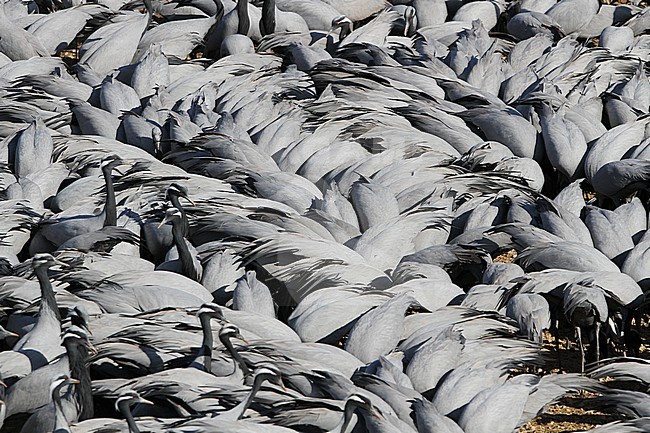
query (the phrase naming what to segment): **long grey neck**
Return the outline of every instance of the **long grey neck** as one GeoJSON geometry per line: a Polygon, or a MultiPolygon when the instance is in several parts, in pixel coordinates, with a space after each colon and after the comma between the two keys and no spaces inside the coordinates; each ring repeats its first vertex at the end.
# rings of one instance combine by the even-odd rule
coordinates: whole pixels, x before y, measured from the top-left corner
{"type": "Polygon", "coordinates": [[[236,414],[236,420],[241,419],[248,408],[252,402],[255,396],[260,389],[265,379],[264,375],[255,376],[251,389],[244,400],[238,404],[238,405],[231,409],[231,414],[232,412],[234,417],[236,414]]]}
{"type": "Polygon", "coordinates": [[[105,168],[103,172],[106,188],[106,200],[104,210],[105,218],[103,226],[105,227],[110,226],[117,226],[117,216],[116,201],[114,187],[112,179],[112,170],[109,168],[105,168]]]}
{"type": "Polygon", "coordinates": [[[55,316],[59,320],[61,319],[55,297],[52,285],[48,275],[48,268],[45,266],[38,266],[34,271],[39,282],[41,293],[41,304],[39,308],[39,316],[47,311],[55,316]]]}
{"type": "Polygon", "coordinates": [[[178,209],[181,214],[181,222],[182,234],[185,238],[189,233],[189,223],[186,212],[181,204],[178,196],[174,194],[170,194],[170,200],[173,206],[178,209]]]}
{"type": "Polygon", "coordinates": [[[86,348],[78,344],[71,344],[66,347],[66,352],[68,357],[71,377],[80,381],[75,388],[73,394],[80,407],[79,420],[85,420],[93,417],[94,412],[91,379],[87,363],[88,361],[88,352],[86,348]]]}
{"type": "Polygon", "coordinates": [[[147,25],[145,29],[146,30],[150,26],[153,19],[153,13],[154,13],[152,1],[150,0],[144,0],[144,4],[146,9],[147,17],[147,25]]]}
{"type": "Polygon", "coordinates": [[[65,416],[61,401],[60,388],[56,388],[52,395],[54,405],[55,413],[55,421],[54,426],[53,433],[70,433],[69,425],[65,416]]]}
{"type": "Polygon", "coordinates": [[[262,7],[262,16],[260,22],[260,31],[263,37],[264,36],[271,34],[275,32],[276,19],[275,14],[276,5],[275,0],[264,0],[262,7]]]}
{"type": "Polygon", "coordinates": [[[213,338],[211,324],[211,316],[202,313],[199,317],[201,324],[203,335],[202,345],[200,349],[197,357],[190,365],[190,367],[197,368],[201,368],[207,372],[211,373],[213,338]]]}
{"type": "Polygon", "coordinates": [[[224,8],[223,4],[221,0],[214,0],[215,5],[216,7],[215,22],[219,22],[223,17],[224,13],[224,8]]]}
{"type": "Polygon", "coordinates": [[[250,20],[248,12],[248,0],[238,0],[237,6],[238,22],[238,27],[237,34],[247,35],[250,29],[250,20]]]}
{"type": "Polygon", "coordinates": [[[183,270],[183,272],[188,278],[195,279],[194,275],[194,264],[192,256],[182,232],[181,221],[175,219],[172,223],[172,232],[174,241],[176,245],[183,270]]]}
{"type": "Polygon", "coordinates": [[[342,419],[338,426],[333,430],[329,433],[346,433],[347,430],[357,406],[356,402],[352,400],[347,400],[344,409],[344,414],[342,419]]]}
{"type": "Polygon", "coordinates": [[[343,40],[346,37],[352,32],[352,29],[349,23],[345,23],[341,28],[340,30],[339,37],[339,41],[343,40]]]}
{"type": "Polygon", "coordinates": [[[229,352],[233,358],[236,364],[238,364],[245,376],[248,376],[252,373],[246,365],[245,362],[241,356],[233,346],[228,336],[220,336],[220,340],[224,346],[229,352]]]}
{"type": "Polygon", "coordinates": [[[127,423],[130,433],[140,433],[140,431],[131,412],[130,405],[128,401],[122,401],[118,403],[118,405],[120,411],[124,417],[127,423]]]}

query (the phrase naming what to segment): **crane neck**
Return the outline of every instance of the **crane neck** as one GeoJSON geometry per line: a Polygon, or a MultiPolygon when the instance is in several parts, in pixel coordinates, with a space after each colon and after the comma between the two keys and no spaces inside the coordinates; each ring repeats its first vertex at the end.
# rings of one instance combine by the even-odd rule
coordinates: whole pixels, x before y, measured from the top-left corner
{"type": "Polygon", "coordinates": [[[117,226],[117,214],[116,201],[114,187],[112,179],[112,168],[107,168],[103,170],[103,174],[105,182],[106,190],[106,199],[103,213],[104,213],[105,218],[103,226],[105,227],[110,226],[117,226]]]}
{"type": "Polygon", "coordinates": [[[172,235],[177,248],[183,271],[183,274],[190,279],[197,280],[197,276],[194,267],[194,263],[192,254],[182,233],[182,223],[179,219],[172,220],[172,235]]]}
{"type": "Polygon", "coordinates": [[[239,366],[244,374],[244,376],[249,376],[251,373],[245,362],[241,356],[237,351],[232,344],[229,337],[225,334],[224,336],[220,335],[220,341],[228,351],[234,360],[235,364],[239,366]]]}
{"type": "Polygon", "coordinates": [[[189,222],[185,211],[180,201],[179,197],[175,194],[171,194],[169,199],[174,207],[180,211],[181,215],[181,226],[182,230],[181,230],[183,237],[187,237],[189,233],[189,222]]]}
{"type": "Polygon", "coordinates": [[[219,22],[223,17],[224,13],[224,9],[223,2],[220,0],[214,0],[217,12],[215,15],[215,22],[219,22]]]}
{"type": "Polygon", "coordinates": [[[347,400],[344,409],[344,414],[340,424],[338,427],[338,430],[335,430],[336,433],[346,433],[349,425],[352,420],[352,417],[357,407],[357,403],[352,400],[347,400]]]}
{"type": "Polygon", "coordinates": [[[250,20],[248,12],[248,0],[238,0],[237,6],[238,24],[237,34],[247,35],[250,29],[250,20]]]}
{"type": "Polygon", "coordinates": [[[341,41],[347,37],[352,31],[351,25],[349,23],[345,23],[345,24],[341,26],[339,34],[339,41],[341,41]]]}
{"type": "Polygon", "coordinates": [[[202,344],[197,357],[190,365],[190,367],[196,367],[201,366],[203,370],[209,373],[211,372],[213,341],[213,336],[211,326],[211,316],[207,314],[201,314],[199,318],[201,325],[203,336],[202,344]]]}
{"type": "Polygon", "coordinates": [[[80,409],[79,414],[79,420],[83,420],[92,418],[94,413],[92,391],[91,380],[88,365],[88,352],[86,348],[80,344],[76,343],[71,345],[66,345],[66,352],[69,360],[70,376],[80,382],[75,386],[74,397],[78,404],[80,409]]]}
{"type": "Polygon", "coordinates": [[[39,316],[47,312],[48,313],[53,315],[60,321],[61,319],[53,288],[48,275],[48,268],[45,266],[40,266],[33,269],[39,282],[41,294],[41,304],[39,308],[39,316]]]}
{"type": "Polygon", "coordinates": [[[260,31],[262,36],[266,36],[275,32],[276,20],[276,4],[275,0],[264,0],[262,7],[262,16],[260,22],[260,31]]]}
{"type": "Polygon", "coordinates": [[[121,413],[124,417],[127,423],[130,433],[140,433],[139,429],[131,411],[129,402],[125,400],[118,403],[118,407],[121,413]]]}
{"type": "Polygon", "coordinates": [[[228,411],[234,419],[239,420],[244,416],[245,412],[249,407],[254,399],[255,395],[259,392],[263,383],[266,379],[264,375],[260,374],[260,375],[255,376],[251,389],[243,401],[228,411]]]}
{"type": "Polygon", "coordinates": [[[53,390],[52,394],[52,398],[54,406],[55,412],[55,421],[54,426],[53,433],[70,433],[69,425],[64,412],[61,400],[61,387],[58,387],[53,390]]]}
{"type": "Polygon", "coordinates": [[[154,9],[153,5],[152,0],[144,0],[143,2],[145,6],[147,17],[147,24],[144,31],[145,33],[151,24],[153,19],[154,9]]]}

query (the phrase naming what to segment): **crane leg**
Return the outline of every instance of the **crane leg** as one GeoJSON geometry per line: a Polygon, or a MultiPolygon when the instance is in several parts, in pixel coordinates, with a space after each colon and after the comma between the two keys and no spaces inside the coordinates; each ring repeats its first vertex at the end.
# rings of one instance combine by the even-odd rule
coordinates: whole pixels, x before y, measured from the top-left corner
{"type": "Polygon", "coordinates": [[[600,332],[601,324],[598,320],[595,324],[595,328],[596,336],[595,334],[596,342],[596,363],[598,363],[600,359],[600,347],[599,336],[600,332]]]}
{"type": "Polygon", "coordinates": [[[559,325],[558,321],[554,321],[552,327],[551,326],[551,331],[554,336],[555,340],[555,346],[558,366],[558,370],[561,371],[562,369],[561,357],[560,352],[560,344],[559,325]]]}
{"type": "Polygon", "coordinates": [[[584,375],[585,365],[585,355],[581,334],[581,330],[579,326],[575,327],[576,332],[576,336],[577,338],[581,356],[581,373],[583,373],[584,375]]]}

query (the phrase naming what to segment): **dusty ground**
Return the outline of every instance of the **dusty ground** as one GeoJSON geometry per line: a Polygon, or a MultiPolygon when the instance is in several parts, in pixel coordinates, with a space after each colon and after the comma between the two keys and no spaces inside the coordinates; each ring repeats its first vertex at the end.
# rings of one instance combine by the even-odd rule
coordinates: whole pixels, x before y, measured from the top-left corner
{"type": "MultiPolygon", "coordinates": [[[[564,399],[561,403],[551,406],[548,411],[521,428],[519,433],[565,433],[590,430],[598,426],[625,418],[619,414],[612,414],[589,409],[589,399],[595,395],[575,394],[564,399]]],[[[549,372],[557,373],[562,372],[580,372],[580,356],[578,347],[570,335],[561,335],[559,348],[562,366],[560,370],[557,360],[557,351],[555,345],[555,340],[551,334],[546,331],[544,347],[553,354],[552,362],[548,366],[549,372]]],[[[650,359],[650,318],[646,317],[641,324],[642,336],[645,344],[641,346],[641,358],[650,359]]],[[[510,250],[496,257],[494,262],[514,262],[517,255],[516,250],[510,250]]]]}
{"type": "Polygon", "coordinates": [[[590,430],[597,426],[621,419],[623,417],[592,410],[586,410],[575,406],[578,406],[587,400],[583,397],[575,396],[564,399],[563,404],[553,405],[547,412],[521,428],[519,433],[565,433],[590,430]]]}
{"type": "MultiPolygon", "coordinates": [[[[589,400],[596,395],[590,394],[575,394],[566,398],[559,404],[554,405],[546,412],[521,428],[519,433],[565,433],[589,430],[601,425],[614,421],[625,419],[622,415],[602,412],[595,410],[590,410],[589,400]]],[[[569,342],[567,336],[560,336],[560,350],[562,362],[562,372],[578,372],[580,368],[580,358],[578,346],[573,341],[569,342]]],[[[641,346],[641,358],[650,359],[650,326],[649,319],[647,316],[642,323],[642,334],[645,344],[641,346]]],[[[545,347],[556,356],[554,340],[549,333],[545,333],[545,347]]],[[[558,373],[556,357],[549,366],[551,372],[558,373]]]]}
{"type": "Polygon", "coordinates": [[[512,249],[500,255],[493,259],[494,262],[499,262],[510,263],[514,262],[517,256],[517,254],[516,250],[512,249]]]}

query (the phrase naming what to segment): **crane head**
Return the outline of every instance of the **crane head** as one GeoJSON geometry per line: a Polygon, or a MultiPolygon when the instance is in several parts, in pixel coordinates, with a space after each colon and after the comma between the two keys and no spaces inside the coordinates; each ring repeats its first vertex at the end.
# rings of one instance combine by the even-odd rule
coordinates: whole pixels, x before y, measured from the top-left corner
{"type": "Polygon", "coordinates": [[[68,316],[71,320],[73,324],[79,326],[89,333],[88,334],[92,335],[92,333],[88,327],[90,321],[90,317],[86,309],[83,305],[77,305],[68,311],[68,316]]]}
{"type": "Polygon", "coordinates": [[[142,397],[140,395],[137,391],[129,389],[121,392],[117,399],[115,403],[115,407],[118,412],[120,411],[120,407],[122,404],[126,404],[129,406],[140,403],[144,404],[153,405],[153,402],[142,397]]]}
{"type": "Polygon", "coordinates": [[[100,163],[100,168],[102,172],[109,173],[113,170],[119,171],[117,173],[123,174],[121,171],[117,170],[117,167],[122,166],[130,166],[134,165],[130,162],[124,161],[119,155],[115,154],[110,154],[103,157],[100,163]]]}
{"type": "Polygon", "coordinates": [[[282,381],[282,376],[281,372],[275,365],[268,363],[264,363],[257,367],[254,373],[254,378],[262,378],[274,384],[286,389],[282,381]]]}
{"type": "Polygon", "coordinates": [[[79,380],[72,378],[66,374],[63,374],[56,377],[52,382],[50,386],[50,391],[52,395],[59,396],[61,389],[65,386],[79,383],[79,380]]]}
{"type": "Polygon", "coordinates": [[[332,33],[338,29],[340,29],[339,40],[341,40],[347,36],[348,34],[352,32],[353,28],[353,23],[347,16],[341,15],[342,16],[335,17],[332,21],[331,27],[326,36],[326,38],[332,33]]]}
{"type": "Polygon", "coordinates": [[[175,208],[168,208],[165,213],[165,215],[163,219],[158,226],[158,228],[162,227],[164,224],[168,222],[181,221],[182,217],[181,211],[175,208]]]}
{"type": "Polygon", "coordinates": [[[59,265],[60,266],[64,266],[65,264],[55,258],[50,254],[46,253],[40,253],[34,255],[31,262],[34,269],[43,267],[48,268],[59,265]]]}
{"type": "Polygon", "coordinates": [[[371,400],[367,396],[357,393],[353,393],[348,396],[346,400],[346,406],[357,407],[365,410],[378,419],[382,418],[380,414],[374,406],[371,400]]]}
{"type": "Polygon", "coordinates": [[[170,200],[174,197],[182,197],[189,201],[192,205],[196,204],[190,199],[188,189],[183,185],[174,182],[170,184],[166,191],[166,200],[170,200]]]}
{"type": "Polygon", "coordinates": [[[223,314],[221,307],[219,305],[212,303],[204,303],[201,307],[197,312],[196,315],[199,317],[204,315],[221,320],[225,320],[223,314]]]}
{"type": "Polygon", "coordinates": [[[236,338],[246,343],[248,343],[243,337],[240,332],[239,328],[235,325],[230,323],[225,323],[222,327],[219,332],[220,339],[227,338],[236,338]]]}
{"type": "Polygon", "coordinates": [[[63,345],[74,344],[80,346],[85,347],[91,355],[97,355],[97,349],[93,346],[89,340],[89,333],[85,330],[79,326],[73,325],[68,328],[63,334],[61,338],[63,345]]]}

